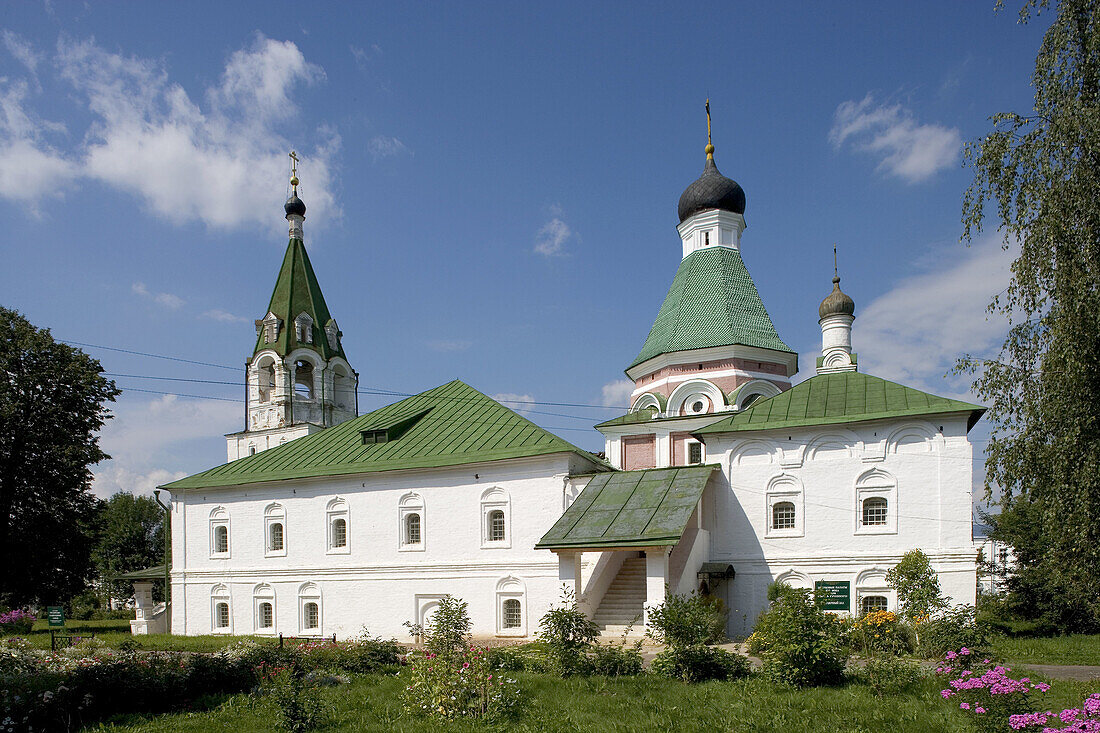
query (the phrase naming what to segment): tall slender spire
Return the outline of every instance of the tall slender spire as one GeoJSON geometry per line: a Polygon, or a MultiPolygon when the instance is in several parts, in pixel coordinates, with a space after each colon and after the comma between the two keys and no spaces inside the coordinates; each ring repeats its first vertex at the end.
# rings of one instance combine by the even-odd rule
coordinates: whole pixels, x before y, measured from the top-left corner
{"type": "Polygon", "coordinates": [[[708,141],[705,150],[708,160],[712,161],[713,159],[714,147],[712,143],[711,118],[709,104],[709,96],[706,101],[705,106],[707,121],[707,135],[708,141]]]}

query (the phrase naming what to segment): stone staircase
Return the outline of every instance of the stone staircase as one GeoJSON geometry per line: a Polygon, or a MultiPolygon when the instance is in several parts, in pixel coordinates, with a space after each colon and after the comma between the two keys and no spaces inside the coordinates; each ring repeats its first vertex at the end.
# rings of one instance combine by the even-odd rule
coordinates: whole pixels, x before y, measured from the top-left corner
{"type": "Polygon", "coordinates": [[[640,636],[644,634],[642,618],[646,592],[646,561],[644,557],[624,559],[619,572],[609,587],[593,617],[593,621],[600,627],[602,635],[606,637],[618,637],[632,624],[631,636],[640,636]]]}

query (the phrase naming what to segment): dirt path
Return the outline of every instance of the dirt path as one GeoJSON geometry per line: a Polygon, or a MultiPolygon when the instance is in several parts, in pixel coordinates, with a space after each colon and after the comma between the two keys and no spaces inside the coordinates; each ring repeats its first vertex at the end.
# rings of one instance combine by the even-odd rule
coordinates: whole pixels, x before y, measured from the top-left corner
{"type": "Polygon", "coordinates": [[[1025,669],[1053,679],[1083,681],[1100,680],[1100,666],[1074,665],[1057,665],[1035,664],[1023,662],[1012,664],[1016,669],[1025,669]]]}

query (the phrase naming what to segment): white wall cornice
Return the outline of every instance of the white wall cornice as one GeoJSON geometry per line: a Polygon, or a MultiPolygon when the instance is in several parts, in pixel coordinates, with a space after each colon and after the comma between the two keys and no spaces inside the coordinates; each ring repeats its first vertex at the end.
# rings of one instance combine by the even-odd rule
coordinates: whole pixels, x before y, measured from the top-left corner
{"type": "Polygon", "coordinates": [[[798,354],[737,344],[724,346],[668,352],[657,355],[626,370],[626,375],[634,381],[669,366],[684,364],[695,362],[699,363],[729,359],[741,359],[782,364],[787,367],[787,375],[769,375],[773,377],[791,377],[797,372],[798,354]]]}

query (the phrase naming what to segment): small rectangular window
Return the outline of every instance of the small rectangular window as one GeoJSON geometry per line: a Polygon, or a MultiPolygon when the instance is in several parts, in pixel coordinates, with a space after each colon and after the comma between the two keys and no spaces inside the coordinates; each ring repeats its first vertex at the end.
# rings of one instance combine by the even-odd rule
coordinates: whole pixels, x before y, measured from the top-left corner
{"type": "Polygon", "coordinates": [[[265,602],[260,604],[260,628],[273,628],[273,608],[271,603],[265,602]]]}
{"type": "Polygon", "coordinates": [[[273,523],[270,527],[270,544],[269,549],[273,551],[278,551],[283,550],[284,544],[283,531],[283,527],[282,523],[273,523]]]}
{"type": "Polygon", "coordinates": [[[333,521],[332,528],[332,546],[335,548],[342,548],[347,545],[346,526],[346,520],[342,518],[338,518],[333,521]]]}
{"type": "Polygon", "coordinates": [[[229,628],[229,607],[227,603],[221,602],[216,604],[216,620],[217,628],[229,628]]]}
{"type": "Polygon", "coordinates": [[[690,442],[688,445],[688,464],[701,464],[703,461],[703,457],[702,444],[698,442],[690,442]]]}
{"type": "Polygon", "coordinates": [[[317,603],[313,602],[309,602],[304,605],[304,628],[309,629],[317,629],[319,626],[319,608],[317,603]]]}
{"type": "Polygon", "coordinates": [[[384,430],[367,430],[362,432],[363,444],[372,444],[388,442],[388,431],[384,430]]]}
{"type": "Polygon", "coordinates": [[[506,539],[505,516],[503,511],[499,510],[494,510],[489,513],[489,541],[503,541],[506,539]]]}
{"type": "Polygon", "coordinates": [[[521,602],[516,599],[506,599],[503,603],[503,628],[508,629],[520,628],[522,624],[522,615],[521,602]]]}

